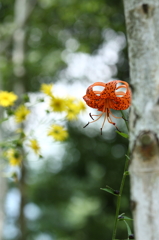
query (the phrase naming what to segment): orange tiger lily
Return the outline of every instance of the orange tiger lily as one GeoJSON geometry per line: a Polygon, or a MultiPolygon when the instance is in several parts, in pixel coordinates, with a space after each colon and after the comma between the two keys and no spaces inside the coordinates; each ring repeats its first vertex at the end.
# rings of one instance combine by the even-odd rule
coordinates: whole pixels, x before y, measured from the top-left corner
{"type": "Polygon", "coordinates": [[[91,115],[91,113],[90,112],[90,117],[91,117],[93,121],[87,123],[84,127],[88,126],[89,123],[92,123],[96,121],[101,118],[104,113],[104,120],[101,129],[101,133],[102,135],[102,130],[106,120],[107,119],[110,124],[112,124],[118,129],[115,125],[116,125],[112,120],[110,115],[111,115],[115,118],[123,118],[121,117],[117,117],[113,115],[110,109],[119,110],[124,110],[128,108],[130,106],[131,102],[131,91],[127,82],[119,80],[115,80],[107,83],[99,82],[97,82],[91,85],[87,88],[86,94],[83,98],[88,106],[102,112],[103,113],[101,113],[97,115],[91,115]],[[96,86],[101,86],[105,88],[101,91],[96,91],[92,88],[96,86]],[[121,87],[122,88],[126,89],[126,92],[120,91],[121,87]],[[97,118],[95,121],[92,116],[96,116],[97,118]],[[117,86],[118,83],[121,83],[121,85],[117,86]]]}

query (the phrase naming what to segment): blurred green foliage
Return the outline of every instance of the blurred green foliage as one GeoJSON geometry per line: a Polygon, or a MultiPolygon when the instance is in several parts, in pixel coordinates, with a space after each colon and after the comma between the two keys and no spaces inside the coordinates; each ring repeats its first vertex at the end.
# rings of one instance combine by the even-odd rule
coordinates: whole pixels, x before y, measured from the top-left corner
{"type": "MultiPolygon", "coordinates": [[[[67,66],[61,57],[61,53],[66,49],[66,41],[71,38],[76,39],[80,44],[77,51],[93,54],[97,49],[103,40],[102,31],[108,28],[111,28],[117,31],[125,32],[125,27],[122,2],[120,1],[101,0],[97,2],[96,0],[86,1],[71,0],[69,1],[63,0],[59,1],[55,0],[38,0],[33,10],[27,19],[27,24],[23,27],[26,33],[25,48],[26,55],[25,62],[26,72],[24,77],[23,75],[23,82],[27,91],[36,91],[42,82],[54,82],[58,80],[58,73],[67,66]]],[[[11,54],[13,48],[12,35],[15,28],[14,21],[14,5],[16,1],[3,1],[1,3],[1,16],[0,27],[2,35],[1,36],[1,45],[3,54],[0,59],[1,65],[3,84],[4,88],[9,89],[11,88],[10,82],[14,83],[18,80],[14,75],[12,67],[11,54]],[[7,48],[2,46],[7,42],[7,48]]],[[[122,58],[121,69],[119,69],[119,79],[123,74],[125,79],[128,70],[127,61],[127,56],[124,56],[124,61],[122,56],[122,58]]],[[[32,6],[32,0],[27,2],[32,6]]]]}
{"type": "MultiPolygon", "coordinates": [[[[61,168],[54,174],[54,164],[53,159],[48,159],[45,166],[40,172],[38,171],[31,173],[31,171],[28,172],[28,179],[29,201],[30,201],[38,205],[42,210],[42,214],[38,220],[33,222],[30,229],[28,229],[28,235],[35,236],[37,232],[37,228],[43,232],[48,232],[52,235],[55,235],[55,239],[61,239],[76,240],[81,239],[85,240],[90,239],[94,240],[101,239],[111,239],[112,232],[114,221],[116,201],[116,197],[99,189],[108,185],[117,190],[119,189],[124,166],[124,162],[127,144],[127,141],[118,135],[111,132],[112,131],[103,134],[107,135],[107,140],[100,135],[93,138],[85,135],[77,127],[73,129],[70,125],[70,140],[65,151],[68,153],[63,156],[63,162],[61,168]]],[[[129,197],[129,180],[127,180],[122,200],[121,211],[126,213],[126,215],[130,216],[129,197]]],[[[119,225],[118,237],[127,238],[126,229],[122,221],[119,225]]]]}
{"type": "MultiPolygon", "coordinates": [[[[56,166],[54,161],[54,156],[46,159],[43,168],[39,170],[33,170],[26,164],[27,172],[25,182],[27,188],[26,197],[26,203],[35,203],[39,208],[41,213],[38,219],[32,220],[26,219],[26,234],[22,239],[31,240],[35,240],[40,233],[47,233],[52,239],[63,240],[110,240],[112,232],[115,214],[115,196],[100,190],[108,185],[115,189],[119,189],[125,158],[126,149],[128,144],[127,140],[116,134],[114,128],[109,132],[104,131],[103,136],[100,136],[100,132],[94,136],[90,133],[95,129],[86,130],[79,126],[74,124],[69,126],[70,137],[65,149],[60,166],[56,166]]],[[[42,82],[48,83],[58,81],[58,74],[68,66],[61,58],[61,54],[66,48],[66,41],[72,37],[79,42],[79,46],[76,51],[88,53],[93,55],[103,41],[102,33],[105,29],[110,28],[118,32],[125,32],[125,25],[122,1],[114,0],[92,0],[88,1],[82,0],[38,0],[25,25],[26,36],[25,43],[25,75],[19,78],[14,75],[12,60],[11,59],[13,46],[12,37],[15,28],[14,21],[14,5],[16,1],[2,0],[0,7],[0,13],[1,47],[0,65],[1,77],[1,86],[5,89],[12,90],[16,81],[22,81],[26,91],[36,92],[42,82]]],[[[127,53],[127,49],[123,49],[118,64],[118,79],[127,80],[129,71],[128,66],[127,53]]],[[[122,199],[121,212],[125,212],[130,218],[129,189],[129,178],[128,176],[122,199]]],[[[118,238],[127,238],[125,226],[123,222],[119,223],[118,238]]],[[[77,81],[74,79],[66,79],[66,81],[77,81]]],[[[17,185],[12,183],[12,187],[17,185]]],[[[10,237],[9,239],[18,240],[10,237]]]]}

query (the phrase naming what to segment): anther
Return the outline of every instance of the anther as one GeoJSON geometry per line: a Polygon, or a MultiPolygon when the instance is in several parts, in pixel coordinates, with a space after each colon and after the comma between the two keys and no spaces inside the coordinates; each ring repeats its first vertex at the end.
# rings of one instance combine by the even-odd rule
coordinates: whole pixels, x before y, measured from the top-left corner
{"type": "Polygon", "coordinates": [[[116,125],[117,124],[112,124],[116,127],[117,131],[121,132],[116,125]]]}
{"type": "Polygon", "coordinates": [[[83,128],[87,127],[88,126],[90,122],[88,122],[83,128]]]}
{"type": "Polygon", "coordinates": [[[100,128],[101,132],[101,136],[102,134],[102,128],[100,128]]]}
{"type": "Polygon", "coordinates": [[[121,131],[115,126],[118,132],[122,132],[121,131]]]}
{"type": "Polygon", "coordinates": [[[89,115],[90,116],[92,120],[94,120],[90,112],[89,115]]]}

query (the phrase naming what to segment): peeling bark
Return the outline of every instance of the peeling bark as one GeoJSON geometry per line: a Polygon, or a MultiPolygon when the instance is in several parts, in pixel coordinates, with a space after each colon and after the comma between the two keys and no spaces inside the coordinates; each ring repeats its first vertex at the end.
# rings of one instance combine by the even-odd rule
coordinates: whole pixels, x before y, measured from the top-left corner
{"type": "Polygon", "coordinates": [[[131,188],[131,199],[132,199],[135,233],[135,240],[159,240],[159,140],[159,61],[159,0],[124,0],[125,13],[127,30],[130,71],[131,83],[133,95],[130,117],[130,140],[131,162],[130,166],[131,188]]]}

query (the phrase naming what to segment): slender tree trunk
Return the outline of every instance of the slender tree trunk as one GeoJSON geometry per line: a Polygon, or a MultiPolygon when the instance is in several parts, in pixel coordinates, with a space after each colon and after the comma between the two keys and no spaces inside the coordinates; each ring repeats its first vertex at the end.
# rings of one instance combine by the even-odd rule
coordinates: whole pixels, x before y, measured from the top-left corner
{"type": "MultiPolygon", "coordinates": [[[[27,20],[31,13],[37,1],[35,0],[31,1],[25,0],[17,0],[15,1],[14,14],[14,20],[16,28],[16,31],[14,32],[13,39],[13,48],[12,55],[13,69],[16,81],[15,80],[14,86],[13,88],[15,93],[16,93],[20,96],[24,93],[26,92],[26,71],[24,62],[26,56],[25,52],[26,34],[26,26],[27,20]]],[[[21,234],[20,235],[18,239],[19,240],[23,240],[27,239],[26,219],[25,218],[24,212],[24,208],[26,204],[26,188],[27,188],[25,180],[26,176],[25,158],[24,160],[23,158],[23,163],[21,167],[21,177],[19,181],[19,189],[21,196],[20,208],[20,212],[18,222],[21,234]]],[[[24,152],[24,149],[22,149],[23,151],[24,152]]]]}
{"type": "Polygon", "coordinates": [[[12,53],[13,69],[16,80],[14,83],[14,89],[17,93],[21,94],[25,92],[24,82],[24,78],[26,71],[24,66],[25,52],[25,44],[26,32],[26,28],[25,24],[26,22],[28,5],[27,4],[27,0],[17,0],[15,1],[14,12],[14,20],[16,28],[16,29],[13,35],[13,49],[12,53]]]}
{"type": "MultiPolygon", "coordinates": [[[[27,4],[27,0],[17,0],[15,1],[14,12],[14,20],[16,28],[16,31],[14,32],[13,39],[13,48],[12,55],[13,69],[16,81],[14,83],[13,89],[20,97],[25,91],[25,83],[24,79],[25,79],[26,70],[24,65],[25,55],[25,48],[26,28],[26,21],[28,5],[27,4]]],[[[21,170],[21,177],[19,181],[19,189],[21,198],[20,205],[20,210],[18,222],[19,227],[20,231],[20,235],[17,240],[25,240],[26,238],[26,223],[24,213],[24,208],[26,203],[25,194],[26,185],[25,180],[25,172],[26,172],[24,163],[23,165],[22,163],[21,170]]],[[[25,161],[25,159],[22,160],[25,161]]]]}
{"type": "MultiPolygon", "coordinates": [[[[7,189],[7,184],[6,177],[3,176],[3,168],[4,168],[2,159],[0,159],[0,239],[3,239],[4,220],[5,218],[4,203],[6,195],[7,189]]],[[[0,142],[3,141],[3,128],[0,124],[0,142]]],[[[3,89],[3,83],[2,85],[3,80],[0,72],[0,89],[3,89]]],[[[4,118],[3,117],[3,108],[0,108],[0,119],[4,118]]],[[[0,155],[2,154],[1,149],[0,147],[0,155]]],[[[0,42],[0,47],[1,45],[1,40],[0,42]]]]}
{"type": "Polygon", "coordinates": [[[133,96],[130,117],[130,139],[131,161],[130,167],[131,187],[131,193],[132,209],[134,218],[135,236],[136,240],[159,240],[159,0],[124,0],[126,23],[129,49],[130,72],[132,92],[133,96]]]}

